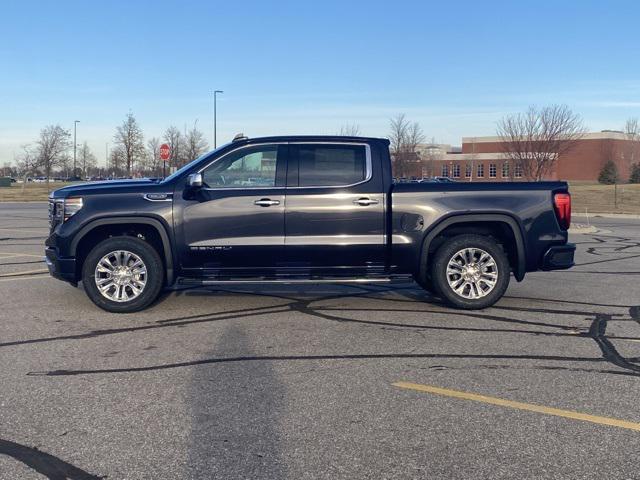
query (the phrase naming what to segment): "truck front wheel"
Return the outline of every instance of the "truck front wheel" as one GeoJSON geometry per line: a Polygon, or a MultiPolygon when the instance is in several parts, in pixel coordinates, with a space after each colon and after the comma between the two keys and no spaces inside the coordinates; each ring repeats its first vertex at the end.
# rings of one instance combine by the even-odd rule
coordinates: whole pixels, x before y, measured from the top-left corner
{"type": "Polygon", "coordinates": [[[163,264],[156,250],[146,242],[136,237],[121,236],[105,239],[93,248],[84,261],[82,278],[85,291],[91,300],[99,307],[110,312],[123,313],[135,312],[144,309],[158,297],[164,282],[164,271],[163,264]]]}
{"type": "Polygon", "coordinates": [[[431,267],[431,278],[437,294],[448,303],[455,307],[465,309],[480,309],[488,307],[497,302],[503,295],[508,287],[510,275],[510,269],[507,257],[500,245],[490,238],[485,236],[472,234],[464,234],[452,238],[443,244],[434,255],[431,267]]]}

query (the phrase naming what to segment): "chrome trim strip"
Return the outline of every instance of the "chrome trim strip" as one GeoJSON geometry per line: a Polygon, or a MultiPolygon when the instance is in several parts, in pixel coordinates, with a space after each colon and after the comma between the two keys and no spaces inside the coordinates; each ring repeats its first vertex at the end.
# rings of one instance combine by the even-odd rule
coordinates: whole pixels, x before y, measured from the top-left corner
{"type": "Polygon", "coordinates": [[[356,278],[334,279],[278,279],[274,280],[270,279],[258,280],[204,280],[197,282],[205,285],[222,284],[306,284],[321,284],[364,283],[389,283],[394,279],[387,277],[382,278],[356,278]]]}
{"type": "Polygon", "coordinates": [[[231,237],[200,241],[189,244],[189,248],[197,249],[201,248],[214,247],[253,246],[281,246],[285,245],[296,246],[344,246],[367,245],[385,245],[385,235],[347,235],[328,235],[306,236],[268,236],[246,237],[231,237]]]}
{"type": "Polygon", "coordinates": [[[285,236],[285,245],[300,246],[312,246],[316,245],[329,246],[342,246],[365,245],[385,245],[384,235],[352,235],[347,234],[343,235],[319,235],[285,236]]]}
{"type": "Polygon", "coordinates": [[[257,236],[255,237],[233,237],[204,240],[189,244],[189,248],[197,249],[204,247],[221,247],[244,246],[283,246],[285,243],[285,236],[257,236]]]}

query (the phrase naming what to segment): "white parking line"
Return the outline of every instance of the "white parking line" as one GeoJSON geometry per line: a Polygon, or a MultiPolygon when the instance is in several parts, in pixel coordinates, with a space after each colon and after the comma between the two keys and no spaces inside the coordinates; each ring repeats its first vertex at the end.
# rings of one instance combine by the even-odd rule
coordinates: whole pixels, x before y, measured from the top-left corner
{"type": "Polygon", "coordinates": [[[2,259],[18,257],[32,257],[42,259],[44,258],[44,255],[37,255],[24,253],[14,252],[0,252],[0,260],[2,259]],[[2,255],[8,255],[3,257],[2,255]]]}
{"type": "Polygon", "coordinates": [[[9,278],[0,278],[0,283],[5,282],[12,282],[20,280],[24,280],[43,279],[49,279],[54,278],[49,275],[35,275],[33,276],[28,276],[9,278]]]}

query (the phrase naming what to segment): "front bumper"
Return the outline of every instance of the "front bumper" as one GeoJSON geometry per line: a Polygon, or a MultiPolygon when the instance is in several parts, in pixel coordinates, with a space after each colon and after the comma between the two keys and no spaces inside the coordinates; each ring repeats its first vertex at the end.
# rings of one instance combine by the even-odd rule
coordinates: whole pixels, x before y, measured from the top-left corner
{"type": "Polygon", "coordinates": [[[564,245],[550,247],[545,253],[543,258],[542,269],[546,271],[553,270],[558,270],[571,268],[574,264],[574,256],[576,248],[575,244],[568,243],[564,245]]]}
{"type": "Polygon", "coordinates": [[[74,257],[63,258],[59,257],[55,248],[49,247],[45,249],[45,261],[49,270],[49,273],[55,278],[69,282],[77,286],[76,269],[76,262],[74,257]]]}

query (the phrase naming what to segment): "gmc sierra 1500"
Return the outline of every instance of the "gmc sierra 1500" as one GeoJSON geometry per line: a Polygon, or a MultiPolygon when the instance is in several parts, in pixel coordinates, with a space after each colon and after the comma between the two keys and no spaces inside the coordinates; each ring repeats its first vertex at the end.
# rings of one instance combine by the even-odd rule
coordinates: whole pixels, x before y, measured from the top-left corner
{"type": "Polygon", "coordinates": [[[46,243],[46,259],[51,275],[76,285],[80,280],[93,303],[111,312],[133,312],[149,306],[164,288],[178,283],[203,284],[226,282],[372,282],[409,278],[457,308],[476,309],[491,306],[506,292],[511,273],[520,282],[529,271],[571,268],[575,247],[567,242],[572,202],[565,182],[453,183],[393,184],[387,139],[327,136],[298,136],[249,139],[241,136],[192,162],[162,181],[142,180],[101,182],[68,186],[51,193],[49,204],[51,231],[46,243]]]}

